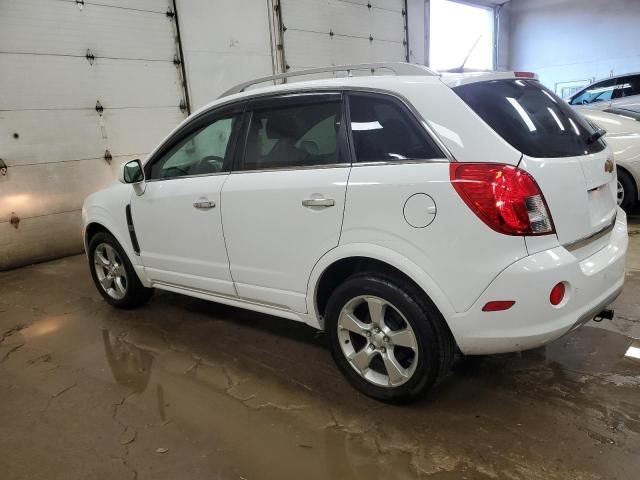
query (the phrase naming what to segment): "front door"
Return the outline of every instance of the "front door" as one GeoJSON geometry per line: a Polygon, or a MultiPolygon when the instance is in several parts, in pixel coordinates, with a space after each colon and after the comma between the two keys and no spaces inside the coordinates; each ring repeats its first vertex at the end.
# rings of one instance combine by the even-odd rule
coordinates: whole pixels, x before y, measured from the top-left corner
{"type": "Polygon", "coordinates": [[[232,157],[240,114],[234,111],[216,114],[211,118],[197,119],[189,126],[176,134],[145,167],[146,182],[144,194],[132,197],[131,207],[134,226],[139,241],[141,260],[149,277],[156,283],[189,288],[212,293],[235,295],[235,289],[231,278],[221,222],[221,190],[229,175],[228,171],[232,157]]]}
{"type": "Polygon", "coordinates": [[[340,235],[346,189],[350,167],[349,156],[345,148],[342,96],[338,93],[288,95],[254,101],[249,105],[245,118],[246,143],[235,170],[229,177],[222,190],[222,214],[232,274],[239,296],[253,301],[271,304],[302,313],[306,312],[306,297],[307,283],[313,266],[328,251],[337,246],[340,235]]]}

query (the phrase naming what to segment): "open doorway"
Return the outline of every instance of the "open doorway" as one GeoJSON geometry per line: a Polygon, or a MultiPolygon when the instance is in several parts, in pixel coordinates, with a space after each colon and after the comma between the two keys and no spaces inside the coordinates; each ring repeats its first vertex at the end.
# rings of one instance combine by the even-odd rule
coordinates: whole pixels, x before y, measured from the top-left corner
{"type": "Polygon", "coordinates": [[[437,70],[446,70],[455,69],[463,66],[467,69],[490,70],[494,69],[494,9],[490,7],[477,6],[454,0],[430,0],[429,23],[429,66],[437,70]]]}

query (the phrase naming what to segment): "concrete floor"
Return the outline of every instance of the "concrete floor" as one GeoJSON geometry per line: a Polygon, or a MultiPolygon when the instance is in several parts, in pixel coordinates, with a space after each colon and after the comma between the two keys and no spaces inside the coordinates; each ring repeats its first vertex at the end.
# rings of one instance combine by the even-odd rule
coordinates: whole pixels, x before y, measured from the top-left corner
{"type": "Polygon", "coordinates": [[[622,357],[633,338],[640,338],[640,219],[637,215],[630,228],[632,233],[627,282],[623,295],[617,300],[615,321],[589,325],[541,349],[522,353],[464,360],[429,397],[409,407],[392,407],[367,399],[348,386],[332,363],[322,335],[300,324],[159,291],[146,308],[130,312],[116,311],[102,301],[91,281],[83,255],[0,273],[0,475],[4,480],[29,478],[42,479],[335,479],[629,479],[640,478],[640,364],[622,357]]]}

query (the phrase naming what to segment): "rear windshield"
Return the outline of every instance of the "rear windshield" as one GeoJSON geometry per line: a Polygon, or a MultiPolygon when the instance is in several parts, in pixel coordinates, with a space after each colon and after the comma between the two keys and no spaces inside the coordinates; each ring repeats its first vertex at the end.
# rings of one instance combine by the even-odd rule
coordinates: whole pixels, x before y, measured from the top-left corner
{"type": "Polygon", "coordinates": [[[494,130],[515,148],[528,156],[540,158],[566,157],[585,155],[602,151],[606,144],[601,140],[589,143],[588,139],[594,133],[594,129],[586,120],[552,92],[534,80],[508,79],[473,83],[456,87],[453,90],[494,130]]]}

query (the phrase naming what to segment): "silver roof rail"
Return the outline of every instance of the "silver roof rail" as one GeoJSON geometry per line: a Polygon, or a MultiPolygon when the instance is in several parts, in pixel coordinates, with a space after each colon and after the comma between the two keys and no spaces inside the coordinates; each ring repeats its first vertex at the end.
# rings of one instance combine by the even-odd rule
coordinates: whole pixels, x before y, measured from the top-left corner
{"type": "Polygon", "coordinates": [[[347,72],[347,74],[354,70],[369,70],[373,73],[378,69],[389,70],[397,75],[416,76],[435,76],[439,74],[425,66],[401,62],[381,62],[379,63],[368,63],[332,66],[289,72],[255,79],[241,83],[224,92],[219,98],[245,91],[248,87],[256,84],[299,76],[310,75],[324,73],[347,72]]]}

